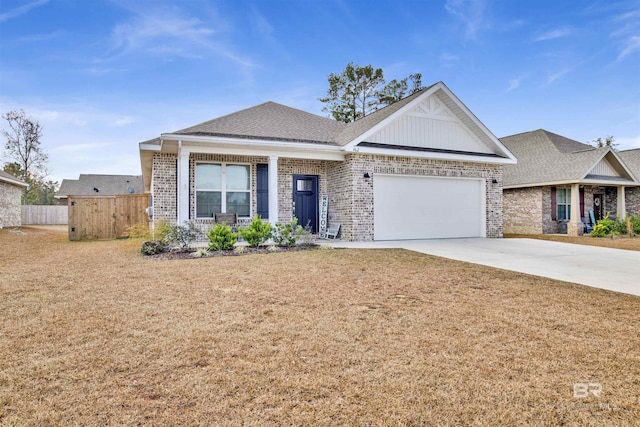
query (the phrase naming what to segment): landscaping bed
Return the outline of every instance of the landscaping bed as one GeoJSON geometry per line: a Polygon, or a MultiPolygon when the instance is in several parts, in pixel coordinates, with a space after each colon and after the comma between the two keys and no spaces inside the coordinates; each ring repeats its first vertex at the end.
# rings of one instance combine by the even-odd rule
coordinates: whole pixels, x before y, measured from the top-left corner
{"type": "Polygon", "coordinates": [[[196,248],[185,248],[187,249],[177,248],[171,249],[167,251],[152,255],[145,255],[145,258],[162,260],[185,259],[190,259],[214,257],[229,256],[239,256],[257,254],[265,254],[283,252],[294,252],[308,250],[316,250],[322,247],[316,244],[302,244],[304,245],[286,246],[261,246],[257,247],[245,246],[237,246],[235,250],[221,251],[214,251],[208,250],[205,252],[196,248]]]}

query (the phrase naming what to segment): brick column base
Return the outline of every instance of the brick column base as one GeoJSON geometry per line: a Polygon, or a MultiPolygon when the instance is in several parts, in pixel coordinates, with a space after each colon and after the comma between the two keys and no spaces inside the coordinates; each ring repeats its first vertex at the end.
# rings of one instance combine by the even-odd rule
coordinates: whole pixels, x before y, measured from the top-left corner
{"type": "Polygon", "coordinates": [[[582,222],[575,223],[570,221],[567,225],[567,235],[572,236],[582,236],[583,234],[583,226],[582,222]]]}

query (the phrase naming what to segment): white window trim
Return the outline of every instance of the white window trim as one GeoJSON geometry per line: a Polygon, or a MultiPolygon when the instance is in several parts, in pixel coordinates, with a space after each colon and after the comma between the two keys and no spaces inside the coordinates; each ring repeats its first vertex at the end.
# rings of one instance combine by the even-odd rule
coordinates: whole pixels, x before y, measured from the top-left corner
{"type": "Polygon", "coordinates": [[[194,199],[195,215],[196,219],[211,219],[212,217],[198,217],[197,200],[197,191],[220,192],[221,194],[221,211],[226,213],[226,196],[227,192],[244,192],[249,193],[249,216],[242,216],[238,215],[238,218],[251,218],[252,196],[252,178],[253,172],[251,163],[233,162],[200,161],[199,161],[196,161],[194,168],[194,199]],[[220,165],[222,169],[221,174],[221,189],[198,189],[196,179],[196,169],[199,164],[207,164],[220,165]],[[227,165],[238,166],[249,166],[249,186],[248,190],[226,190],[227,165]]]}
{"type": "Polygon", "coordinates": [[[558,221],[570,221],[571,219],[571,188],[569,187],[557,187],[556,192],[556,216],[558,221]],[[559,199],[559,191],[564,189],[565,193],[565,202],[560,204],[559,199]],[[566,207],[565,214],[566,218],[560,218],[559,212],[559,208],[561,205],[566,207]]]}

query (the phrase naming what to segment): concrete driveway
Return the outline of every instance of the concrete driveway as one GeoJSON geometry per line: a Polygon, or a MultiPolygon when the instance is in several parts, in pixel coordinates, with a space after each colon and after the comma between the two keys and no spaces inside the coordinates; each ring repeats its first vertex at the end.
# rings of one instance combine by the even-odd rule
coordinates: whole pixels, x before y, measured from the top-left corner
{"type": "Polygon", "coordinates": [[[640,252],[539,240],[535,239],[496,239],[474,238],[472,239],[448,239],[366,242],[332,242],[333,247],[366,248],[401,248],[432,255],[555,279],[628,294],[640,296],[640,252]]]}

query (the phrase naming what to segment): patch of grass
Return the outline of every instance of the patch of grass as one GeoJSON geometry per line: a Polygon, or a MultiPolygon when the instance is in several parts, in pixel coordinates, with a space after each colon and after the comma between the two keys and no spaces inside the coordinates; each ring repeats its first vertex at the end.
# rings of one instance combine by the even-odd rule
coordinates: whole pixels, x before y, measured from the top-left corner
{"type": "Polygon", "coordinates": [[[183,260],[152,260],[137,254],[141,241],[68,242],[64,233],[25,229],[23,236],[0,229],[0,319],[0,425],[610,425],[634,425],[640,415],[640,298],[401,250],[358,250],[306,251],[183,260]],[[574,399],[573,384],[593,381],[603,385],[600,398],[574,399]]]}

